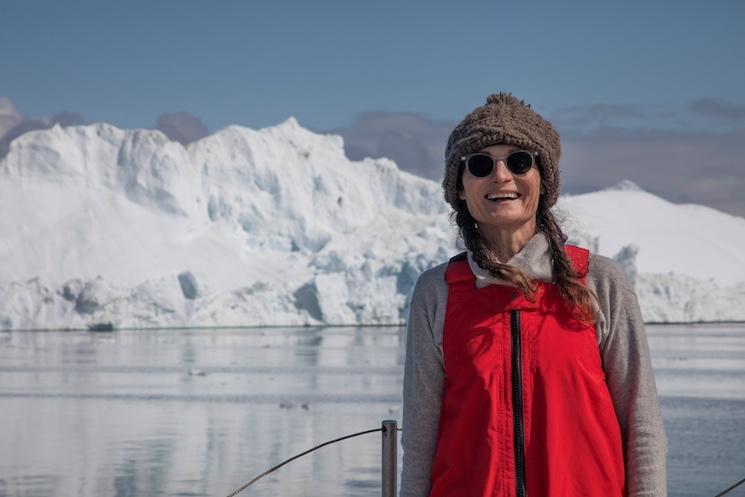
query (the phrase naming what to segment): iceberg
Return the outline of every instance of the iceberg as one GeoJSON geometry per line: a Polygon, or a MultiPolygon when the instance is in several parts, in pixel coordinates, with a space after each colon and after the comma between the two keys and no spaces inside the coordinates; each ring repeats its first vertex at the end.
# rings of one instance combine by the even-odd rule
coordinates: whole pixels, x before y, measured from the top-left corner
{"type": "MultiPolygon", "coordinates": [[[[185,147],[156,130],[123,130],[106,123],[45,129],[24,134],[11,142],[8,153],[0,162],[0,321],[1,329],[85,329],[110,323],[115,328],[227,326],[403,324],[409,295],[419,273],[459,252],[439,183],[403,172],[389,159],[348,160],[341,136],[312,133],[292,118],[260,131],[232,125],[185,147]]],[[[655,322],[745,320],[745,219],[702,206],[673,204],[628,181],[599,192],[561,197],[556,210],[572,241],[617,260],[635,284],[645,319],[655,322]]]]}

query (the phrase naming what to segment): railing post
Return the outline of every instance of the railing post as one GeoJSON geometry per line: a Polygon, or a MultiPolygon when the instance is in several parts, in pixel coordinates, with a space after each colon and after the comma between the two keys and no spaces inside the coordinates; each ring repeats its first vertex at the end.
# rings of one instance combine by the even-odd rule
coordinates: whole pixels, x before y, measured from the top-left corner
{"type": "Polygon", "coordinates": [[[397,420],[384,420],[382,423],[382,497],[396,497],[397,477],[397,420]]]}

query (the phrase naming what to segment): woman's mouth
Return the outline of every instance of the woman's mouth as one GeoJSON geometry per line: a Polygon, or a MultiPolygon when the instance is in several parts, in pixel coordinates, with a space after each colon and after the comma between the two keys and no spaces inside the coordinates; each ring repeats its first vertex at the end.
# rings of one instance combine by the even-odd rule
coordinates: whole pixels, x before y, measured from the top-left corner
{"type": "Polygon", "coordinates": [[[504,202],[518,199],[521,195],[516,192],[497,192],[493,193],[490,193],[484,196],[484,198],[490,201],[495,202],[504,202]]]}

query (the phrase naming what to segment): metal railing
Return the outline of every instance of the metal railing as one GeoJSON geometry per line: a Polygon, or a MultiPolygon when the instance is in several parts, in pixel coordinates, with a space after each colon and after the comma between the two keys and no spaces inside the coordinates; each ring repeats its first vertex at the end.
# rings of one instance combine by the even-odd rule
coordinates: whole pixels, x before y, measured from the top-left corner
{"type": "Polygon", "coordinates": [[[398,428],[396,420],[383,420],[381,428],[368,430],[348,435],[323,443],[290,458],[257,476],[239,488],[230,493],[227,497],[233,497],[241,492],[265,476],[277,470],[290,462],[325,446],[351,438],[375,432],[382,432],[381,444],[382,446],[382,469],[381,473],[382,483],[382,497],[396,497],[397,487],[397,464],[398,428]]]}

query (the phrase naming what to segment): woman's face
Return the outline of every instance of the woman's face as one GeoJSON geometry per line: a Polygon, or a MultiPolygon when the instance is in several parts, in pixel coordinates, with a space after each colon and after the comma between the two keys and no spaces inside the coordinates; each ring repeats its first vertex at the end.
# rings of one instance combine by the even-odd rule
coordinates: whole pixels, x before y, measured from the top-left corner
{"type": "Polygon", "coordinates": [[[483,148],[479,152],[488,154],[497,160],[496,166],[489,175],[482,177],[473,176],[465,165],[462,177],[463,190],[459,192],[460,199],[465,200],[470,214],[478,222],[480,230],[495,228],[499,231],[525,229],[526,225],[535,225],[536,215],[541,186],[540,174],[535,163],[529,171],[522,175],[514,175],[506,166],[504,160],[510,153],[521,149],[515,146],[502,144],[483,148]],[[495,196],[507,195],[514,198],[495,199],[495,196]]]}

